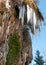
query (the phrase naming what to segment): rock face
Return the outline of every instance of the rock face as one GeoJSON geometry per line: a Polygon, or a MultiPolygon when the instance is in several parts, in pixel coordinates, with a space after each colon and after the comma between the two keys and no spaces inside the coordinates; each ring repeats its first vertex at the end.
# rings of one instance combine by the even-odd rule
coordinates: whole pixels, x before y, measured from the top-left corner
{"type": "MultiPolygon", "coordinates": [[[[29,33],[27,29],[21,25],[18,17],[18,12],[17,11],[19,10],[15,11],[17,10],[13,8],[15,7],[10,6],[13,7],[8,9],[5,7],[5,0],[4,0],[0,2],[0,31],[1,29],[0,34],[0,65],[5,65],[7,61],[6,59],[9,49],[8,42],[10,34],[16,33],[14,34],[18,33],[16,34],[20,37],[19,41],[20,39],[21,51],[18,58],[17,59],[15,64],[12,65],[29,65],[27,64],[31,63],[32,57],[32,44],[31,39],[29,33]],[[3,7],[2,5],[3,3],[3,7]]],[[[11,1],[10,5],[12,3],[11,1]]]]}
{"type": "MultiPolygon", "coordinates": [[[[14,44],[13,44],[12,48],[8,45],[9,38],[11,34],[17,34],[17,36],[19,37],[19,41],[20,41],[20,47],[21,47],[21,50],[19,56],[17,57],[16,62],[13,63],[12,65],[29,65],[29,63],[31,63],[31,60],[32,60],[32,42],[31,42],[31,38],[29,33],[29,28],[31,28],[31,32],[34,34],[35,34],[35,32],[37,32],[38,30],[40,30],[41,27],[41,24],[44,19],[38,7],[37,6],[32,0],[0,0],[0,65],[6,65],[7,60],[6,59],[8,54],[9,55],[8,51],[9,52],[9,48],[10,48],[10,51],[14,51],[13,53],[13,56],[14,56],[15,53],[18,51],[16,50],[17,48],[15,47],[16,49],[14,49],[14,44]],[[27,13],[28,8],[29,8],[29,10],[31,9],[31,12],[30,12],[31,14],[27,13]],[[29,21],[28,21],[28,17],[26,16],[31,15],[31,19],[29,19],[29,21]],[[27,4],[29,7],[27,8],[27,4]],[[32,12],[32,10],[34,11],[32,12]],[[16,50],[16,52],[14,50],[16,50]],[[33,16],[33,15],[35,15],[33,16]],[[13,49],[11,50],[11,49],[13,49]],[[31,7],[31,8],[30,8],[31,7]],[[32,15],[31,15],[32,14],[32,15]],[[13,50],[14,49],[14,50],[13,50]]],[[[16,42],[17,45],[17,42],[15,41],[14,43],[16,42]]],[[[12,58],[15,59],[15,57],[12,58]]],[[[12,61],[9,61],[12,62],[12,61]]],[[[10,64],[7,64],[10,65],[10,64]]],[[[14,38],[13,38],[14,39],[14,38]]],[[[16,39],[15,39],[16,40],[16,39]]],[[[9,56],[8,56],[9,57],[9,56]]],[[[9,59],[8,59],[9,60],[9,59]]]]}
{"type": "Polygon", "coordinates": [[[31,39],[29,33],[26,29],[23,28],[22,31],[21,44],[21,53],[18,59],[19,60],[17,64],[18,65],[29,65],[29,63],[31,63],[33,57],[32,54],[32,44],[31,39]],[[24,36],[24,37],[23,38],[23,36],[24,36]]]}

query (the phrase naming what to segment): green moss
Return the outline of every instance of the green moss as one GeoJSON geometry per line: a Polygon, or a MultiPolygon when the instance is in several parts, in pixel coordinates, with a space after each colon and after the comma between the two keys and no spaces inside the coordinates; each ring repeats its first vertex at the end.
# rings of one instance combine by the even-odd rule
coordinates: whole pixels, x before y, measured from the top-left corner
{"type": "Polygon", "coordinates": [[[8,54],[6,60],[7,60],[6,65],[14,65],[14,64],[16,61],[17,57],[18,57],[21,50],[20,47],[21,49],[20,45],[19,38],[16,34],[12,34],[9,39],[9,44],[8,42],[9,48],[8,54]]]}

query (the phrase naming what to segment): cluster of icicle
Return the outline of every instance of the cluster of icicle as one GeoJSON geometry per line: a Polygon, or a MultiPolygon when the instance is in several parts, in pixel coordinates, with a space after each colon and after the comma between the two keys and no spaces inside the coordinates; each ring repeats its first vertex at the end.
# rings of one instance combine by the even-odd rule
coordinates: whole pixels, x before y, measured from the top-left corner
{"type": "MultiPolygon", "coordinates": [[[[21,5],[19,6],[19,19],[21,19],[21,23],[22,23],[22,25],[24,25],[24,18],[25,18],[25,14],[27,14],[27,23],[26,24],[27,26],[31,28],[32,33],[36,33],[37,31],[40,31],[41,25],[42,25],[42,20],[39,20],[38,16],[36,13],[31,7],[29,7],[29,5],[26,5],[27,8],[27,12],[25,13],[26,10],[25,5],[21,5]]],[[[9,9],[11,6],[9,5],[9,2],[10,0],[5,0],[6,1],[6,8],[8,8],[9,9]]],[[[15,0],[21,3],[23,2],[23,0],[15,0]]],[[[0,0],[1,1],[1,0],[0,0]]],[[[2,1],[3,1],[3,0],[2,1]]]]}
{"type": "Polygon", "coordinates": [[[27,12],[25,14],[26,9],[24,4],[23,6],[19,7],[20,11],[19,15],[19,19],[21,19],[21,22],[23,26],[24,24],[24,15],[27,14],[27,21],[26,25],[30,28],[31,28],[32,33],[34,33],[34,34],[38,32],[38,30],[39,32],[42,25],[42,20],[39,20],[39,19],[36,13],[33,9],[28,6],[30,5],[27,5],[27,12]]]}

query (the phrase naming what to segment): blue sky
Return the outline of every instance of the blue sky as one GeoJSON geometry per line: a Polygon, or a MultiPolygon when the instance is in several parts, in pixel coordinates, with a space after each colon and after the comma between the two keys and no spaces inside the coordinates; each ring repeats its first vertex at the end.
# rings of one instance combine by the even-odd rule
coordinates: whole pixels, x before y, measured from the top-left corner
{"type": "MultiPolygon", "coordinates": [[[[32,41],[33,53],[33,57],[35,57],[36,50],[39,50],[41,54],[44,58],[45,62],[46,60],[46,25],[43,25],[41,31],[42,32],[40,32],[35,36],[32,35],[32,41]]],[[[40,2],[38,6],[39,6],[39,8],[41,11],[44,17],[44,23],[46,23],[46,0],[39,0],[40,2]]],[[[33,64],[32,63],[32,65],[33,65],[33,64]]]]}

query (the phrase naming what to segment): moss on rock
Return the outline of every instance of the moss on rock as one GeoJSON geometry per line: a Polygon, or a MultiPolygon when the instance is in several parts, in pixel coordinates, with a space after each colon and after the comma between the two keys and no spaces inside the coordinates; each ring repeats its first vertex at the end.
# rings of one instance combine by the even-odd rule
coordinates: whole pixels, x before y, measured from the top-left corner
{"type": "Polygon", "coordinates": [[[6,60],[7,60],[6,65],[16,65],[14,64],[16,61],[17,57],[18,57],[21,50],[19,39],[19,37],[15,34],[11,34],[13,35],[10,35],[9,41],[8,46],[9,44],[9,49],[6,60]]]}

